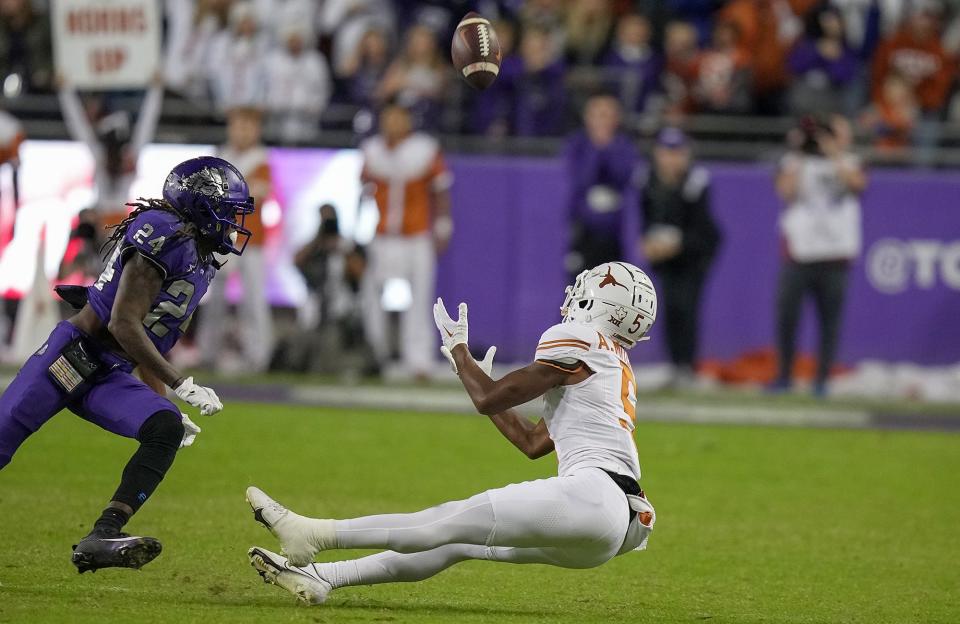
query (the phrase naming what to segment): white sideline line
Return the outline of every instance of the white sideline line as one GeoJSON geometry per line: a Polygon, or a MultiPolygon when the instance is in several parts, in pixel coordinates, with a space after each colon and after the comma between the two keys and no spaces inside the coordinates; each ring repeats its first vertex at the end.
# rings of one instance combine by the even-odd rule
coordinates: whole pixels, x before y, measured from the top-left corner
{"type": "MultiPolygon", "coordinates": [[[[637,409],[638,420],[650,422],[776,426],[793,427],[870,428],[873,421],[869,412],[861,410],[820,409],[805,407],[788,407],[778,408],[726,405],[706,405],[674,400],[658,399],[643,401],[642,397],[637,409]]],[[[291,386],[286,400],[279,401],[318,406],[381,410],[398,410],[448,412],[476,414],[472,403],[462,390],[387,386],[331,386],[291,386]]],[[[519,411],[531,417],[536,417],[541,412],[541,402],[537,400],[522,406],[519,411]]],[[[6,388],[13,376],[1,376],[0,388],[6,388]]],[[[229,391],[220,393],[223,398],[230,400],[229,391]]]]}
{"type": "MultiPolygon", "coordinates": [[[[655,400],[637,404],[638,419],[644,421],[707,424],[731,424],[776,426],[862,428],[870,426],[871,418],[869,412],[854,410],[795,408],[774,408],[723,405],[715,406],[665,400],[655,400]]],[[[472,404],[463,391],[388,387],[356,388],[329,386],[319,387],[299,387],[291,390],[291,399],[304,404],[371,409],[445,411],[475,413],[472,404]]],[[[529,415],[536,415],[540,410],[540,401],[533,401],[522,407],[521,411],[529,415]]]]}

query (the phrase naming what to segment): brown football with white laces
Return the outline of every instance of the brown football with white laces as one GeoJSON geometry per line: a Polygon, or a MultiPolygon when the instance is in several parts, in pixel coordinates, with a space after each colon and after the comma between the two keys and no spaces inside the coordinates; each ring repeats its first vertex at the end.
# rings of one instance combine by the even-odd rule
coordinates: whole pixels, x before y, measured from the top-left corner
{"type": "Polygon", "coordinates": [[[482,90],[490,86],[498,76],[501,62],[501,50],[496,34],[489,21],[475,12],[469,12],[459,23],[455,31],[451,47],[452,62],[461,77],[474,88],[482,90]]]}

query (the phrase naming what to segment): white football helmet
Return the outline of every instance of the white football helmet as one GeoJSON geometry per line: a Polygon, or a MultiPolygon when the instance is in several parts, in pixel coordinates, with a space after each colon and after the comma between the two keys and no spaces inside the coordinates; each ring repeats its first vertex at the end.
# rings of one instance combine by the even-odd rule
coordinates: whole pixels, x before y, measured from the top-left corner
{"type": "Polygon", "coordinates": [[[623,262],[610,262],[582,272],[578,275],[573,285],[566,288],[566,297],[561,312],[564,322],[579,322],[592,326],[627,349],[633,347],[637,342],[648,339],[647,335],[656,318],[657,308],[657,296],[650,278],[639,267],[623,262]]]}

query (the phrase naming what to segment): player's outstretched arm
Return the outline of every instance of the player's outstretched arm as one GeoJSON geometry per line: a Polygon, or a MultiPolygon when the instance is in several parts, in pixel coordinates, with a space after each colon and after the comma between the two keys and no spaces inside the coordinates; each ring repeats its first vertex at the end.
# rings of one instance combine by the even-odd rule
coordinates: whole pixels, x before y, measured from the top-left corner
{"type": "Polygon", "coordinates": [[[539,397],[552,388],[567,383],[570,373],[560,369],[535,363],[516,370],[495,381],[484,372],[470,354],[466,344],[458,344],[451,351],[464,387],[480,414],[491,416],[509,410],[539,397]]]}

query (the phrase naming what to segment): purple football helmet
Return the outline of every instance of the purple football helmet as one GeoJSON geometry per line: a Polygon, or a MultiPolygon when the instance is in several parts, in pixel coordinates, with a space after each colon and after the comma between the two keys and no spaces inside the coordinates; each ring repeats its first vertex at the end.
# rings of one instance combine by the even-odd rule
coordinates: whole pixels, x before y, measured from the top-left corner
{"type": "Polygon", "coordinates": [[[198,227],[201,237],[216,244],[214,251],[221,254],[242,254],[252,232],[244,227],[245,216],[254,212],[254,200],[249,194],[248,185],[239,171],[227,161],[217,157],[203,156],[182,162],[172,169],[164,183],[163,198],[186,216],[198,227]]]}

